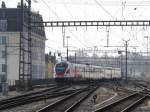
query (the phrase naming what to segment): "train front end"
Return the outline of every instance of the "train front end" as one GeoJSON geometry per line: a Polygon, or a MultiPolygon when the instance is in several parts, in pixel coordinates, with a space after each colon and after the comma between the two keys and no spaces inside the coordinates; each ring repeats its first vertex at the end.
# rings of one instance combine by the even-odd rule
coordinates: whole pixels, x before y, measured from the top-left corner
{"type": "Polygon", "coordinates": [[[55,73],[54,71],[54,77],[56,82],[67,81],[68,79],[68,74],[67,74],[69,70],[70,66],[69,68],[69,63],[64,61],[63,61],[56,63],[56,64],[54,68],[55,73]]]}

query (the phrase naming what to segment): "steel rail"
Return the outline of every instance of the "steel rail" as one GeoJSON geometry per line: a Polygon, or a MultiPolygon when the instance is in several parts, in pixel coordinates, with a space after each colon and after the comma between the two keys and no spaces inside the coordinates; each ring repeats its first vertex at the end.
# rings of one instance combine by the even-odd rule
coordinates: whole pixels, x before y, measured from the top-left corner
{"type": "Polygon", "coordinates": [[[81,102],[82,102],[92,94],[98,87],[94,88],[96,89],[91,90],[88,94],[81,98],[77,101],[71,106],[66,110],[64,111],[67,112],[72,112],[76,109],[74,108],[77,108],[78,104],[79,106],[81,102]]]}
{"type": "Polygon", "coordinates": [[[27,99],[23,99],[18,101],[14,101],[0,106],[0,110],[6,109],[12,107],[16,107],[17,106],[26,104],[31,103],[36,101],[45,100],[49,98],[53,98],[61,96],[68,95],[74,92],[76,90],[72,91],[74,90],[71,91],[59,93],[56,93],[52,94],[45,96],[47,95],[43,96],[38,96],[29,98],[29,96],[27,99]]]}
{"type": "MultiPolygon", "coordinates": [[[[89,89],[91,93],[91,88],[87,88],[82,90],[81,90],[74,93],[62,99],[60,99],[55,102],[44,107],[39,110],[35,111],[38,112],[48,112],[56,108],[57,106],[62,104],[66,102],[64,101],[67,101],[71,99],[71,98],[75,98],[78,94],[79,97],[79,94],[83,94],[84,92],[88,92],[89,94],[89,89]]],[[[74,104],[72,104],[64,110],[67,110],[68,109],[69,112],[69,109],[68,108],[72,109],[74,108],[72,107],[70,108],[70,106],[75,105],[73,106],[77,105],[73,103],[74,104]]],[[[79,100],[81,98],[80,96],[79,100]]],[[[77,100],[79,101],[78,98],[77,100]]],[[[87,94],[86,93],[86,95],[87,95],[87,94]]],[[[85,95],[84,94],[84,96],[85,96],[85,95]]],[[[82,96],[82,98],[83,98],[83,97],[82,96]]]]}
{"type": "Polygon", "coordinates": [[[62,90],[68,87],[60,87],[62,88],[58,87],[53,87],[51,88],[50,88],[43,90],[35,92],[28,93],[21,95],[20,95],[10,98],[2,100],[0,100],[0,105],[4,105],[2,104],[7,103],[18,100],[20,100],[18,99],[22,100],[22,98],[31,96],[35,95],[44,94],[45,93],[46,94],[48,92],[56,92],[60,90],[62,90]]]}
{"type": "MultiPolygon", "coordinates": [[[[143,94],[141,92],[136,92],[130,95],[120,99],[105,106],[104,107],[99,108],[95,110],[93,112],[105,112],[106,111],[107,112],[108,110],[111,110],[111,112],[113,112],[113,110],[110,109],[114,106],[118,106],[119,105],[119,103],[122,103],[128,100],[131,100],[131,99],[134,100],[134,99],[131,98],[137,98],[137,99],[135,99],[135,101],[132,102],[137,102],[137,103],[134,104],[137,104],[139,100],[140,101],[140,99],[142,99],[146,97],[143,97],[143,94]]],[[[130,103],[129,106],[128,106],[125,108],[130,107],[130,103]]],[[[145,96],[145,95],[144,95],[145,96]]]]}
{"type": "Polygon", "coordinates": [[[48,92],[48,90],[46,93],[44,92],[45,93],[41,93],[35,94],[36,93],[32,94],[26,95],[16,97],[16,100],[15,97],[13,98],[8,99],[4,100],[3,99],[0,103],[0,110],[6,109],[8,108],[17,106],[25,104],[35,102],[33,101],[38,101],[50,98],[58,97],[59,96],[71,94],[73,92],[77,90],[71,90],[67,92],[67,91],[60,92],[58,91],[62,90],[66,88],[65,87],[61,88],[51,91],[48,92]]]}
{"type": "Polygon", "coordinates": [[[132,109],[136,107],[134,106],[136,106],[143,101],[148,97],[148,95],[144,95],[143,97],[138,100],[134,102],[123,110],[120,112],[128,112],[132,109]]]}

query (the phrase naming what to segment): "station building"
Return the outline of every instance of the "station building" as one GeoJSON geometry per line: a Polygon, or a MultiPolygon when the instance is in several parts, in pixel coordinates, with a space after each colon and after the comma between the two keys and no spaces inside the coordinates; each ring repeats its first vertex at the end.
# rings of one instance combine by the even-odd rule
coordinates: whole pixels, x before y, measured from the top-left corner
{"type": "MultiPolygon", "coordinates": [[[[21,8],[19,4],[18,5],[16,8],[7,8],[3,2],[0,9],[0,83],[7,79],[7,82],[11,85],[15,84],[15,80],[19,80],[19,69],[20,41],[21,33],[22,29],[21,16],[21,8]]],[[[43,27],[37,28],[39,27],[33,27],[31,33],[31,41],[32,45],[31,49],[32,65],[32,79],[41,79],[45,78],[45,39],[46,41],[45,31],[43,27]]],[[[31,19],[33,21],[38,21],[42,22],[43,20],[42,16],[37,12],[33,12],[32,10],[31,19]]]]}

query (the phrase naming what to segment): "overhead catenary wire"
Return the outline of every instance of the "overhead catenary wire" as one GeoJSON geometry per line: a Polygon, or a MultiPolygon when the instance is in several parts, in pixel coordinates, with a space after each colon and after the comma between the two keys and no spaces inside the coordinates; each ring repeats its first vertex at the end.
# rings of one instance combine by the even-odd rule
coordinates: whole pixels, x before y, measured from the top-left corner
{"type": "MultiPolygon", "coordinates": [[[[59,21],[62,20],[60,18],[55,11],[51,8],[49,6],[45,1],[46,0],[41,0],[49,9],[49,10],[53,11],[52,12],[59,21]]],[[[76,39],[80,44],[86,47],[84,43],[82,43],[74,33],[69,29],[68,28],[69,31],[76,39]]]]}
{"type": "MultiPolygon", "coordinates": [[[[134,2],[137,4],[139,4],[139,2],[137,1],[134,2]]],[[[128,6],[128,3],[130,2],[127,2],[126,6],[128,6]]],[[[67,2],[67,1],[68,0],[64,1],[67,2]]],[[[102,1],[106,2],[104,0],[102,1]]],[[[101,2],[100,3],[103,5],[101,2]]],[[[64,2],[63,3],[64,5],[64,2]]],[[[121,2],[120,1],[120,3],[121,3],[121,2]]],[[[132,3],[133,3],[133,2],[132,1],[132,3]]],[[[110,4],[111,4],[111,3],[110,2],[110,4]]],[[[137,5],[136,4],[136,6],[137,6],[137,5]]],[[[57,13],[56,12],[56,14],[57,14],[57,13]]]]}
{"type": "MultiPolygon", "coordinates": [[[[56,17],[57,18],[60,20],[61,20],[59,16],[58,17],[57,13],[54,12],[56,11],[53,11],[53,9],[48,6],[50,5],[46,5],[48,4],[43,0],[42,1],[49,9],[50,11],[51,9],[52,12],[56,17]]],[[[69,29],[69,32],[72,33],[73,36],[76,37],[76,38],[82,45],[87,46],[83,43],[81,43],[81,42],[73,32],[69,29]]],[[[69,12],[69,14],[70,14],[70,13],[69,12]]]]}
{"type": "Polygon", "coordinates": [[[63,3],[65,4],[63,4],[66,10],[72,19],[73,18],[74,18],[70,10],[67,5],[68,4],[63,3]]]}
{"type": "MultiPolygon", "coordinates": [[[[63,4],[64,6],[71,18],[73,18],[73,16],[69,9],[68,8],[67,4],[63,3],[65,4],[63,4]]],[[[79,38],[77,38],[77,37],[69,28],[69,32],[72,33],[73,36],[76,37],[76,38],[78,41],[79,42],[85,47],[88,47],[83,43],[81,42],[79,38]]]]}
{"type": "Polygon", "coordinates": [[[56,13],[45,1],[46,0],[41,0],[47,7],[51,12],[52,10],[52,12],[55,16],[56,18],[60,19],[56,13]]]}
{"type": "Polygon", "coordinates": [[[105,9],[97,0],[93,0],[97,3],[95,4],[99,4],[97,5],[100,6],[111,18],[115,19],[114,15],[113,17],[112,14],[105,9]]]}
{"type": "MultiPolygon", "coordinates": [[[[143,4],[145,0],[141,0],[141,2],[140,0],[136,7],[134,7],[132,11],[128,13],[127,18],[130,14],[131,15],[133,19],[135,18],[133,18],[134,16],[132,16],[132,13],[137,10],[140,8],[138,7],[142,8],[139,6],[143,6],[141,5],[143,4]]],[[[145,11],[143,10],[140,14],[139,16],[140,18],[140,15],[145,11]]],[[[145,10],[145,7],[147,7],[146,5],[144,8],[145,10]]]]}
{"type": "MultiPolygon", "coordinates": [[[[142,8],[140,7],[143,4],[144,0],[139,1],[138,5],[136,7],[133,8],[133,10],[128,14],[128,16],[125,17],[128,17],[129,15],[132,15],[133,20],[134,18],[137,18],[135,15],[132,15],[133,11],[135,11],[140,8],[139,7],[142,8]],[[135,17],[133,18],[133,17],[135,17]]],[[[133,31],[133,30],[128,31],[126,29],[127,33],[129,33],[133,38],[135,38],[135,39],[138,43],[142,44],[142,46],[144,47],[144,44],[143,44],[137,40],[137,33],[139,33],[139,32],[137,32],[137,29],[136,29],[136,35],[133,34],[132,36],[131,31],[133,31]]],[[[122,10],[124,10],[122,9],[122,10]]],[[[122,6],[123,7],[123,6],[122,6]]],[[[144,8],[145,9],[145,8],[144,8]]]]}
{"type": "MultiPolygon", "coordinates": [[[[68,1],[60,0],[48,0],[48,3],[55,4],[62,4],[66,3],[64,4],[78,5],[95,5],[95,2],[92,0],[66,0],[68,1]]],[[[102,0],[104,1],[101,0],[101,3],[106,6],[120,6],[120,0],[102,0]]],[[[140,1],[138,0],[128,0],[127,2],[127,6],[138,6],[140,3],[140,1]]],[[[150,1],[148,0],[144,0],[144,2],[139,6],[149,6],[150,5],[150,1]]]]}

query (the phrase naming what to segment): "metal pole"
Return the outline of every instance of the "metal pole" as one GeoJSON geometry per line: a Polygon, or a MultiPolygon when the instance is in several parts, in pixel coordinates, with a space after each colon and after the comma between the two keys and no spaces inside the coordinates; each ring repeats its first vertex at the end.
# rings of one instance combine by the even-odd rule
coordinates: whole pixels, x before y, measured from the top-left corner
{"type": "Polygon", "coordinates": [[[118,51],[118,54],[120,54],[120,62],[121,74],[121,79],[123,79],[122,68],[122,52],[124,51],[118,51]]]}
{"type": "Polygon", "coordinates": [[[109,45],[109,29],[111,28],[107,27],[106,27],[107,39],[107,48],[109,45]]]}
{"type": "Polygon", "coordinates": [[[147,57],[148,55],[148,36],[145,36],[143,37],[147,39],[147,57]]]}
{"type": "Polygon", "coordinates": [[[8,93],[8,89],[7,76],[7,38],[6,40],[5,43],[6,41],[5,46],[5,54],[3,54],[5,58],[5,64],[3,70],[4,68],[5,75],[3,75],[2,84],[2,93],[5,97],[5,94],[7,97],[8,93]]]}
{"type": "Polygon", "coordinates": [[[120,64],[121,68],[121,79],[123,79],[122,68],[122,52],[121,54],[121,66],[120,64]]]}
{"type": "Polygon", "coordinates": [[[18,90],[23,90],[24,88],[24,79],[23,81],[24,77],[24,62],[23,64],[24,60],[24,54],[23,56],[24,52],[24,49],[22,45],[23,43],[23,38],[24,24],[24,8],[23,3],[24,5],[24,0],[21,0],[21,19],[20,17],[21,21],[21,25],[20,40],[20,48],[19,53],[20,51],[19,56],[19,82],[17,84],[18,90]]]}
{"type": "Polygon", "coordinates": [[[75,65],[76,63],[76,52],[75,54],[75,65]]]}
{"type": "Polygon", "coordinates": [[[61,57],[61,62],[62,60],[62,55],[61,57]]]}
{"type": "Polygon", "coordinates": [[[22,90],[30,90],[28,89],[32,88],[31,81],[32,83],[32,64],[31,49],[31,44],[32,46],[31,41],[31,0],[26,0],[26,1],[28,4],[28,8],[27,12],[26,10],[24,10],[24,0],[21,0],[21,14],[22,12],[21,21],[22,27],[21,31],[22,30],[20,34],[21,34],[20,37],[20,54],[19,59],[20,57],[19,62],[19,89],[22,90]],[[23,38],[25,31],[23,30],[27,29],[28,31],[28,40],[27,38],[28,43],[27,43],[28,45],[26,50],[25,51],[25,46],[22,45],[24,44],[26,40],[24,36],[23,38]],[[28,17],[27,26],[23,24],[25,23],[24,18],[24,14],[25,12],[23,11],[25,11],[29,14],[27,15],[28,17]],[[26,65],[28,67],[26,71],[25,69],[26,65]]]}
{"type": "Polygon", "coordinates": [[[125,46],[126,58],[126,77],[125,78],[127,82],[127,42],[126,40],[125,46]]]}
{"type": "Polygon", "coordinates": [[[28,16],[28,63],[30,63],[28,66],[28,70],[29,76],[28,77],[26,87],[27,85],[26,89],[28,90],[32,89],[32,48],[31,50],[32,45],[31,40],[32,42],[31,37],[31,0],[28,0],[28,11],[29,9],[28,16]]]}
{"type": "Polygon", "coordinates": [[[93,57],[94,55],[93,60],[93,65],[96,65],[95,60],[96,62],[96,56],[95,58],[96,54],[96,50],[97,46],[94,46],[94,53],[93,57]]]}
{"type": "Polygon", "coordinates": [[[147,37],[147,57],[148,55],[148,35],[147,37]]]}
{"type": "Polygon", "coordinates": [[[67,38],[67,61],[69,61],[68,58],[68,38],[70,38],[70,36],[65,37],[67,38]]]}
{"type": "Polygon", "coordinates": [[[63,41],[63,47],[65,47],[65,27],[62,27],[62,31],[63,41]]]}
{"type": "Polygon", "coordinates": [[[68,44],[67,46],[67,62],[68,60],[68,44]]]}
{"type": "Polygon", "coordinates": [[[126,60],[126,77],[125,78],[127,82],[127,73],[128,75],[127,70],[128,70],[127,65],[127,51],[128,43],[130,40],[130,39],[126,41],[125,42],[125,48],[126,60]]]}
{"type": "Polygon", "coordinates": [[[77,75],[76,72],[77,74],[76,67],[76,52],[75,55],[75,75],[77,75]]]}

